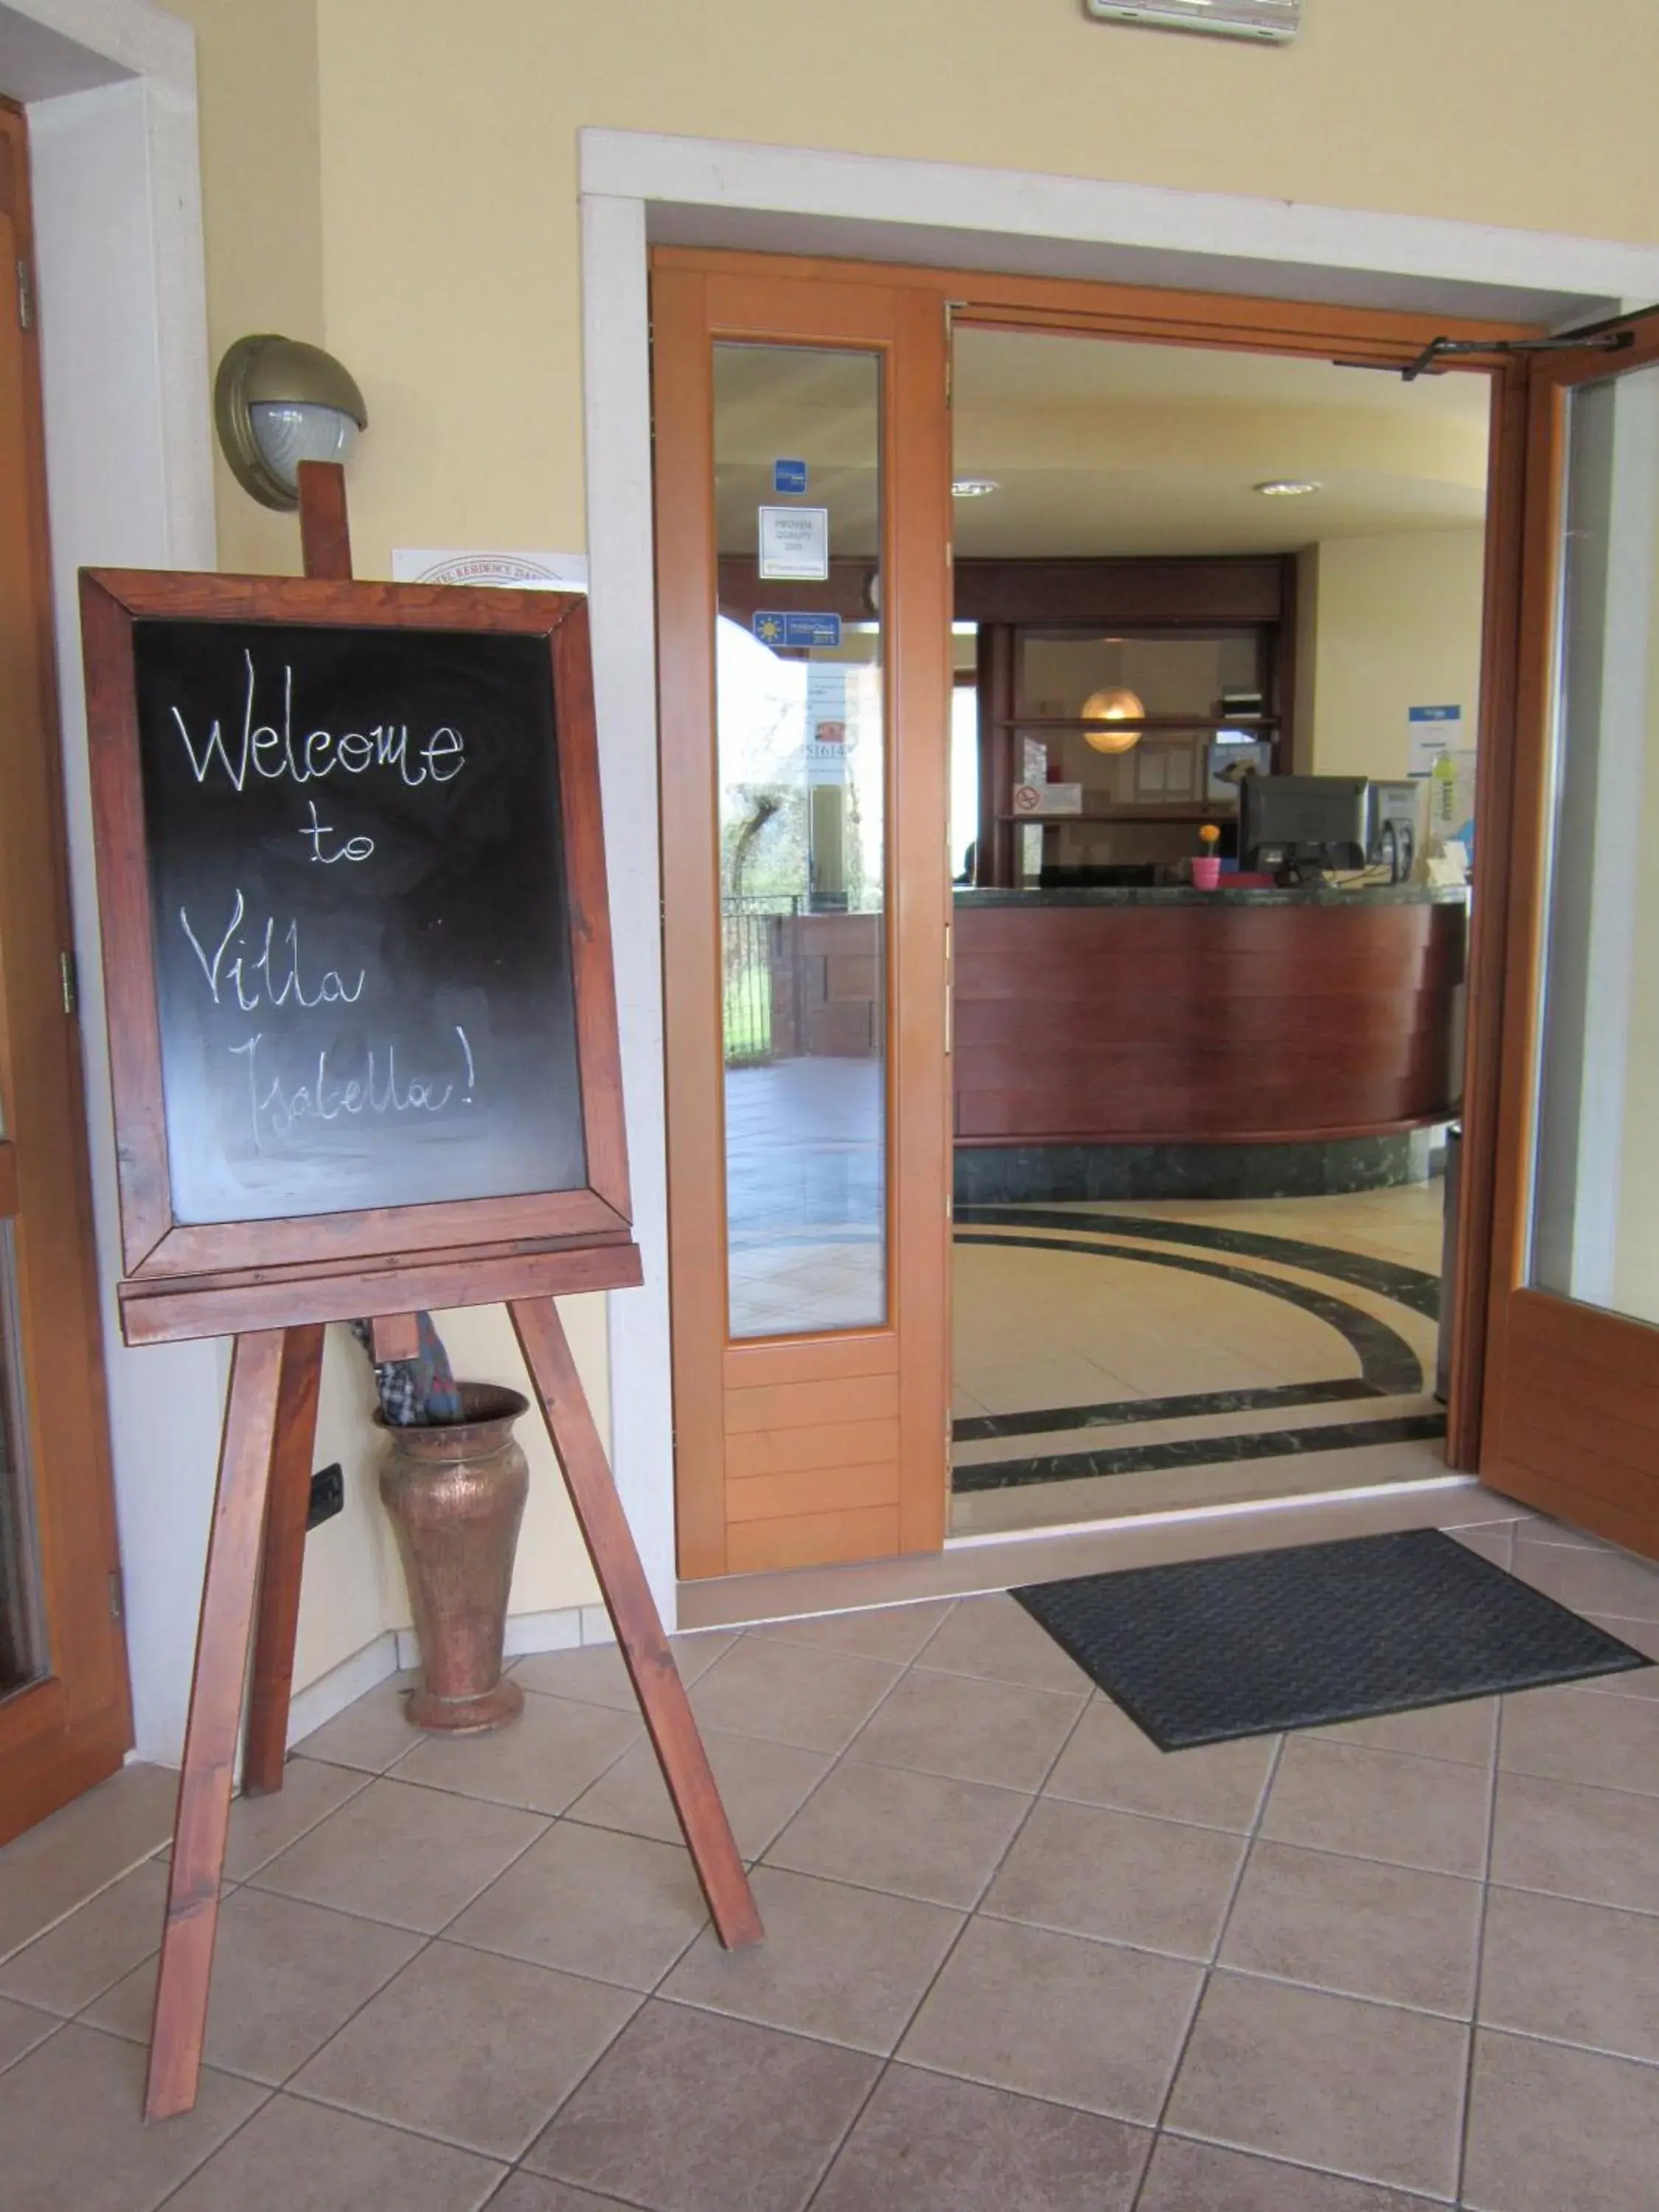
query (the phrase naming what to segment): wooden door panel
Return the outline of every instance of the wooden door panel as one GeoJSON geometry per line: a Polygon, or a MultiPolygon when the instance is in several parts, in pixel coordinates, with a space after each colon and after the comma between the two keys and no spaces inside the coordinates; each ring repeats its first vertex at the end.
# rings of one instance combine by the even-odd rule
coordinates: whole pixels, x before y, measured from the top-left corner
{"type": "MultiPolygon", "coordinates": [[[[1659,1325],[1620,1308],[1613,1257],[1631,1234],[1659,1243],[1659,1224],[1625,1197],[1629,1152],[1585,1142],[1581,1121],[1570,1149],[1551,1151],[1540,1138],[1541,1099],[1564,1082],[1578,1114],[1605,1093],[1604,1066],[1561,1045],[1546,1016],[1552,992],[1577,1021],[1584,1008],[1563,959],[1600,949],[1584,915],[1595,893],[1637,897],[1631,872],[1605,865],[1607,825],[1641,805],[1642,781],[1659,775],[1659,734],[1651,704],[1634,722],[1619,690],[1618,657],[1634,652],[1645,669],[1659,632],[1659,592],[1637,604],[1644,569],[1615,522],[1620,496],[1647,498],[1646,529],[1659,509],[1659,470],[1648,453],[1644,477],[1615,459],[1617,443],[1574,449],[1573,395],[1600,384],[1594,403],[1618,410],[1622,379],[1639,374],[1658,411],[1659,314],[1634,319],[1624,351],[1613,356],[1590,344],[1532,363],[1526,435],[1512,827],[1504,930],[1502,1059],[1480,1471],[1486,1481],[1545,1512],[1659,1559],[1659,1325]],[[1564,1260],[1540,1224],[1554,1200],[1564,1200],[1571,1228],[1564,1260]],[[1570,503],[1583,483],[1607,486],[1604,506],[1577,512],[1570,503]],[[1597,793],[1593,815],[1578,814],[1579,842],[1570,830],[1589,773],[1597,793]],[[1601,1191],[1601,1211],[1577,1211],[1591,1183],[1601,1191]],[[1552,945],[1556,915],[1565,914],[1568,935],[1552,945]],[[1594,684],[1575,678],[1588,665],[1594,684]]],[[[1653,939],[1638,932],[1626,970],[1600,958],[1596,978],[1622,977],[1625,1019],[1655,981],[1653,939]]],[[[1650,1117],[1650,1092],[1624,1074],[1626,1116],[1650,1117]]]]}
{"type": "Polygon", "coordinates": [[[11,1283],[0,1273],[0,1298],[10,1305],[16,1364],[9,1376],[24,1446],[21,1478],[33,1500],[43,1636],[40,1677],[0,1702],[0,1844],[118,1767],[131,1739],[106,1422],[78,1032],[65,1002],[64,964],[72,942],[58,747],[39,366],[33,331],[22,329],[14,307],[13,273],[31,262],[27,134],[21,112],[0,101],[0,446],[12,464],[0,471],[0,776],[6,794],[0,829],[0,1212],[12,1245],[11,1283]]]}
{"type": "MultiPolygon", "coordinates": [[[[950,890],[945,857],[950,684],[949,483],[943,310],[935,293],[820,272],[777,278],[763,269],[669,255],[654,267],[653,301],[671,1250],[680,1572],[689,1577],[881,1556],[941,1543],[947,1492],[949,1105],[945,1037],[945,947],[950,890]],[[728,343],[874,356],[880,362],[881,602],[885,830],[884,913],[800,910],[767,925],[789,983],[770,985],[774,1048],[796,1061],[822,1055],[848,1067],[879,1056],[885,1105],[885,1322],[736,1340],[728,1335],[720,868],[714,641],[720,569],[714,531],[715,346],[728,343]]],[[[799,587],[761,584],[756,607],[800,607],[799,587]]],[[[832,582],[815,606],[837,605],[832,582]]]]}

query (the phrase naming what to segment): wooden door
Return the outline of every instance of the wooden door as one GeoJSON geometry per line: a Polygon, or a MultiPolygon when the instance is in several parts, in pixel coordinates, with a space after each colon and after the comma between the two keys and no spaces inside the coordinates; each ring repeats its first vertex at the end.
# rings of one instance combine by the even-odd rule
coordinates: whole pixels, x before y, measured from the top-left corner
{"type": "Polygon", "coordinates": [[[1483,1479],[1527,1503],[1654,1556],[1659,1556],[1659,316],[1627,325],[1627,350],[1577,349],[1533,362],[1528,428],[1517,732],[1492,1278],[1485,1388],[1483,1479]]]}
{"type": "Polygon", "coordinates": [[[688,1578],[885,1556],[942,1544],[948,1482],[949,1121],[947,780],[950,694],[949,475],[945,311],[936,292],[849,274],[772,275],[708,254],[663,252],[653,265],[656,491],[672,1279],[680,1572],[688,1578]]]}
{"type": "Polygon", "coordinates": [[[0,1815],[2,1843],[118,1767],[131,1739],[105,1402],[78,1035],[72,1012],[73,969],[57,726],[39,372],[27,272],[32,266],[26,129],[21,111],[0,102],[0,1815]]]}

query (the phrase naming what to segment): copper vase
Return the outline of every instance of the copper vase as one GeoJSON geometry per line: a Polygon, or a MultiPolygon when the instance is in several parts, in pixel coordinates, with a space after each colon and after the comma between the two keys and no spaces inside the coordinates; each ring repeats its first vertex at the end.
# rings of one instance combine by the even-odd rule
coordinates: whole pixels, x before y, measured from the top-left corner
{"type": "Polygon", "coordinates": [[[459,1385],[464,1417],[460,1422],[433,1426],[396,1427],[374,1414],[392,1443],[380,1475],[380,1494],[398,1534],[420,1649],[422,1679],[408,1700],[408,1717],[417,1728],[446,1732],[477,1732],[504,1727],[523,1709],[523,1692],[501,1669],[506,1617],[515,1548],[528,1486],[527,1462],[513,1434],[514,1423],[529,1409],[525,1397],[506,1388],[465,1382],[459,1385]]]}

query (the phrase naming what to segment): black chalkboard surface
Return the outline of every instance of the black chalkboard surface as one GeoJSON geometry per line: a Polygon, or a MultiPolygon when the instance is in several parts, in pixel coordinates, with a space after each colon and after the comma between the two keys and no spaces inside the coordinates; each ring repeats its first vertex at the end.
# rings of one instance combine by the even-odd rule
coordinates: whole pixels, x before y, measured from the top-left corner
{"type": "Polygon", "coordinates": [[[181,1224],[221,1223],[577,1188],[586,1175],[566,903],[555,714],[545,646],[532,637],[397,629],[152,619],[133,624],[133,656],[167,1135],[174,1218],[181,1224]]]}

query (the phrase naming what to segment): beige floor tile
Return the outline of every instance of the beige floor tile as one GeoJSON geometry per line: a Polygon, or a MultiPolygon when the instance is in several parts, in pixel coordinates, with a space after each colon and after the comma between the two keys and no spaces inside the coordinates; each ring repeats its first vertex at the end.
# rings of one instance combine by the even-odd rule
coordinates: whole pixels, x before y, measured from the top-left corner
{"type": "Polygon", "coordinates": [[[903,2059],[953,2075],[1131,2121],[1156,2120],[1200,1987],[1201,1971],[1186,1962],[1017,1924],[976,1918],[971,1922],[900,2047],[903,2059]]]}
{"type": "Polygon", "coordinates": [[[351,2212],[477,2212],[502,2179],[503,2167],[444,2143],[430,2141],[289,2095],[278,2094],[169,2202],[168,2212],[296,2212],[349,2208],[351,2212]]]}
{"type": "Polygon", "coordinates": [[[902,1666],[910,1662],[951,1613],[954,1600],[941,1600],[767,1623],[750,1632],[761,1642],[782,1641],[878,1660],[902,1666]]]}
{"type": "Polygon", "coordinates": [[[1486,1923],[1480,2007],[1483,2025],[1584,2045],[1632,2058],[1659,2062],[1659,1919],[1545,1895],[1495,1888],[1491,1894],[1486,1923]]]}
{"type": "Polygon", "coordinates": [[[1093,1682],[1046,1631],[1010,1596],[997,1595],[962,1600],[920,1653],[917,1663],[925,1668],[1087,1696],[1092,1692],[1093,1682]]]}
{"type": "Polygon", "coordinates": [[[79,2012],[160,1946],[167,1893],[167,1868],[149,1860],[125,1875],[0,1967],[0,1993],[67,2017],[79,2012]]]}
{"type": "Polygon", "coordinates": [[[0,1959],[17,1949],[165,1843],[170,1836],[177,1791],[177,1774],[144,1763],[134,1763],[0,1850],[0,1959]]]}
{"type": "Polygon", "coordinates": [[[58,2016],[6,1998],[0,1998],[0,2073],[4,2071],[53,2032],[60,2023],[58,2016]]]}
{"type": "Polygon", "coordinates": [[[1650,1701],[1659,1700],[1659,1625],[1597,1614],[1584,1615],[1645,1658],[1647,1665],[1584,1680],[1578,1686],[1588,1693],[1624,1696],[1650,1701]]]}
{"type": "Polygon", "coordinates": [[[1212,1956],[1244,1856],[1245,1844],[1238,1835],[1050,1798],[1039,1799],[988,1893],[982,1909],[987,1914],[1203,1960],[1212,1956]]]}
{"type": "MultiPolygon", "coordinates": [[[[246,1887],[233,1893],[222,1906],[214,1957],[206,2049],[209,2063],[275,2086],[282,2083],[419,1950],[422,1939],[410,1932],[246,1887]]],[[[89,2008],[87,2021],[136,2041],[148,2043],[154,2002],[156,1962],[152,1959],[136,1969],[89,2008]]]]}
{"type": "Polygon", "coordinates": [[[1493,1881],[1620,1907],[1651,1911],[1659,1894],[1659,1801],[1644,1796],[1503,1772],[1498,1777],[1491,1874],[1493,1881]]]}
{"type": "Polygon", "coordinates": [[[1491,1768],[1494,1758],[1498,1700],[1483,1698],[1397,1714],[1379,1716],[1314,1731],[1320,1739],[1353,1743],[1371,1748],[1491,1768]]]}
{"type": "Polygon", "coordinates": [[[1146,2133],[1121,2122],[898,2064],[884,2076],[814,2202],[814,2212],[1128,2212],[1146,2155],[1146,2133]]]}
{"type": "Polygon", "coordinates": [[[595,1705],[532,1692],[517,1720],[501,1730],[471,1735],[429,1736],[408,1754],[397,1767],[397,1780],[552,1814],[562,1812],[642,1737],[642,1723],[636,1716],[595,1705]]]}
{"type": "Polygon", "coordinates": [[[733,1953],[724,1952],[708,1927],[660,1985],[663,1996],[883,2055],[892,2051],[963,1923],[961,1914],[939,1906],[771,1868],[760,1868],[752,1877],[754,1893],[766,1930],[766,1942],[733,1953]]]}
{"type": "Polygon", "coordinates": [[[627,2022],[640,2002],[635,1993],[499,1955],[441,1942],[423,1951],[310,2061],[292,2084],[295,2092],[491,2156],[517,2158],[627,2022]]]}
{"type": "Polygon", "coordinates": [[[1289,1737],[1268,1797],[1261,1833],[1274,1840],[1479,1878],[1485,1869],[1491,1778],[1481,1770],[1444,1761],[1418,1759],[1299,1735],[1289,1737]]]}
{"type": "Polygon", "coordinates": [[[769,1863],[946,1905],[971,1906],[980,1897],[1031,1802],[1022,1793],[904,1769],[864,1764],[848,1755],[823,1781],[766,1854],[769,1863]]]}
{"type": "Polygon", "coordinates": [[[379,1685],[301,1741],[294,1749],[306,1758],[374,1773],[384,1772],[423,1738],[406,1718],[407,1692],[416,1678],[413,1673],[399,1673],[379,1685]]]}
{"type": "Polygon", "coordinates": [[[1447,2198],[1455,2194],[1468,2032],[1462,2025],[1418,2013],[1218,1972],[1209,1982],[1170,2104],[1167,2123],[1178,2131],[1410,2191],[1447,2198]]]}
{"type": "Polygon", "coordinates": [[[907,1767],[1016,1790],[1036,1791],[1084,1706],[1082,1697],[916,1669],[908,1674],[854,1740],[859,1760],[907,1767]]]}
{"type": "Polygon", "coordinates": [[[690,1701],[702,1726],[794,1744],[801,1748],[834,1753],[842,1749],[899,1677],[896,1667],[854,1655],[744,1638],[717,1660],[692,1690],[690,1701]]]}
{"type": "Polygon", "coordinates": [[[226,1880],[243,1881],[365,1786],[370,1778],[365,1772],[306,1758],[290,1756],[284,1767],[283,1786],[279,1792],[255,1797],[239,1796],[232,1805],[225,1863],[226,1880]]]}
{"type": "Polygon", "coordinates": [[[1516,1534],[1511,1571],[1574,1611],[1598,1613],[1652,1623],[1659,1622],[1659,1566],[1617,1550],[1556,1541],[1540,1541],[1528,1528],[1516,1534]]]}
{"type": "Polygon", "coordinates": [[[70,2022],[0,2076],[0,2168],[6,2212],[151,2212],[255,2110],[268,2092],[210,2069],[204,2071],[195,2109],[159,2127],[146,2127],[142,2118],[146,2057],[139,2047],[70,2022]]]}
{"type": "Polygon", "coordinates": [[[1164,2135],[1158,2142],[1135,2212],[1430,2212],[1431,2200],[1164,2135]]]}
{"type": "Polygon", "coordinates": [[[1506,1571],[1511,1567],[1514,1541],[1513,1523],[1498,1522],[1464,1528],[1449,1529],[1447,1533],[1465,1547],[1506,1571]]]}
{"type": "Polygon", "coordinates": [[[879,2063],[867,2055],[686,2007],[653,2002],[642,2008],[527,2155],[529,2166],[656,2212],[800,2212],[866,2096],[879,2063]]]}
{"type": "Polygon", "coordinates": [[[1260,1841],[1254,1846],[1221,1950],[1223,1964],[1341,1993],[1467,2017],[1473,2003],[1482,1891],[1476,1882],[1418,1869],[1260,1841]]]}
{"type": "Polygon", "coordinates": [[[1050,1796],[1239,1832],[1249,1831],[1255,1820],[1278,1744],[1278,1738],[1262,1738],[1165,1753],[1111,1702],[1097,1697],[1088,1709],[1044,1788],[1050,1796]]]}
{"type": "Polygon", "coordinates": [[[561,1822],[463,1913],[447,1932],[454,1941],[638,1990],[651,1990],[691,1942],[707,1917],[689,1856],[681,1847],[566,1821],[561,1822]]]}
{"type": "Polygon", "coordinates": [[[512,2173],[495,2196],[489,2200],[488,2212],[628,2212],[618,2199],[602,2197],[537,2174],[519,2171],[512,2173]]]}
{"type": "Polygon", "coordinates": [[[1504,1770],[1659,1796],[1659,1704],[1639,1699],[1595,1698],[1580,1688],[1560,1687],[1528,1691],[1505,1698],[1498,1760],[1504,1770]]]}
{"type": "MultiPolygon", "coordinates": [[[[740,1854],[757,1858],[832,1765],[830,1755],[758,1738],[736,1735],[708,1729],[702,1739],[740,1854]]],[[[643,1738],[573,1805],[569,1818],[599,1827],[617,1829],[667,1842],[679,1843],[682,1835],[653,1745],[643,1738]]]]}
{"type": "Polygon", "coordinates": [[[1655,2144],[1659,2142],[1659,2069],[1484,2031],[1477,2035],[1462,2202],[1473,2212],[1650,2212],[1655,2201],[1655,2144]]]}
{"type": "Polygon", "coordinates": [[[489,2200],[488,2212],[629,2212],[618,2199],[598,2195],[522,2170],[512,2173],[495,2196],[489,2200]]]}
{"type": "MultiPolygon", "coordinates": [[[[516,1662],[512,1672],[522,1686],[552,1695],[611,1707],[632,1713],[638,1711],[637,1701],[618,1646],[611,1643],[528,1656],[516,1662]]],[[[683,1683],[690,1687],[737,1638],[738,1631],[716,1630],[671,1638],[670,1643],[683,1683]]]]}
{"type": "Polygon", "coordinates": [[[437,1932],[545,1829],[545,1820],[524,1811],[381,1778],[355,1797],[254,1876],[257,1886],[429,1934],[437,1932]]]}

